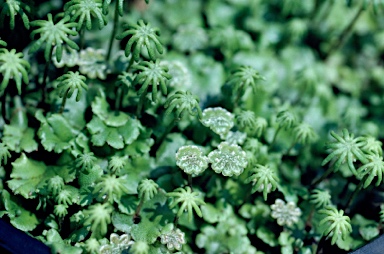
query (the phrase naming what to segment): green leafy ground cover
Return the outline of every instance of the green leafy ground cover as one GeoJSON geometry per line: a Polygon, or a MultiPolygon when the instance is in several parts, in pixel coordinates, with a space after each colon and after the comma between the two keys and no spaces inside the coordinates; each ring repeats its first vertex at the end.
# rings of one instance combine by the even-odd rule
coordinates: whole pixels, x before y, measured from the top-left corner
{"type": "Polygon", "coordinates": [[[238,254],[267,253],[345,253],[364,245],[383,233],[384,211],[383,179],[384,167],[382,147],[384,72],[383,66],[384,46],[384,2],[380,0],[348,1],[320,0],[139,0],[135,1],[111,0],[32,1],[2,0],[0,6],[0,91],[1,104],[0,135],[0,217],[49,246],[53,253],[234,253],[238,254]]]}

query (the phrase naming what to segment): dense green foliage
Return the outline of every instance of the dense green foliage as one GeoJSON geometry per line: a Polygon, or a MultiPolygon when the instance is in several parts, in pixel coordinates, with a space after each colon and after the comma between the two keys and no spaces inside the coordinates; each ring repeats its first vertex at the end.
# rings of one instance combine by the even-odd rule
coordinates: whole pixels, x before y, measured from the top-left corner
{"type": "Polygon", "coordinates": [[[83,0],[60,1],[0,0],[0,217],[49,246],[53,253],[160,253],[230,253],[243,254],[282,253],[287,254],[344,253],[358,248],[383,233],[384,205],[382,135],[384,98],[384,29],[383,1],[282,0],[83,0]]]}

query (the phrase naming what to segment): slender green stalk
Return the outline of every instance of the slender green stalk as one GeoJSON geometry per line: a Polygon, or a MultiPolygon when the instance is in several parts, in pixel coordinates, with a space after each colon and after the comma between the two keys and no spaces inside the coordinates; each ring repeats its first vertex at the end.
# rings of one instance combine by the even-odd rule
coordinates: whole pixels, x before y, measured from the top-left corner
{"type": "Polygon", "coordinates": [[[122,87],[118,87],[116,90],[115,106],[115,110],[119,110],[120,107],[122,103],[122,99],[123,89],[122,87]]]}
{"type": "Polygon", "coordinates": [[[314,8],[313,9],[310,16],[311,17],[313,18],[316,14],[317,13],[319,12],[319,9],[321,5],[320,4],[321,1],[319,0],[315,0],[314,8]]]}
{"type": "Polygon", "coordinates": [[[161,144],[165,139],[166,137],[171,131],[175,126],[178,121],[175,118],[175,120],[168,124],[167,128],[165,130],[162,135],[156,142],[156,144],[161,145],[161,144]]]}
{"type": "MultiPolygon", "coordinates": [[[[13,96],[13,101],[15,109],[12,111],[17,112],[19,112],[17,111],[23,110],[23,106],[22,101],[20,96],[15,96],[14,98],[13,96]]],[[[14,114],[13,112],[12,115],[14,114]]]]}
{"type": "Polygon", "coordinates": [[[175,216],[173,223],[174,224],[174,228],[177,228],[179,217],[177,216],[175,216]]]}
{"type": "Polygon", "coordinates": [[[326,172],[318,179],[311,184],[311,188],[312,188],[328,177],[333,171],[333,169],[331,165],[326,172]]]}
{"type": "Polygon", "coordinates": [[[141,196],[140,201],[137,207],[133,216],[133,221],[136,222],[134,221],[140,217],[140,215],[141,209],[143,205],[144,201],[144,198],[142,197],[141,196]]]}
{"type": "Polygon", "coordinates": [[[349,207],[352,203],[352,202],[355,198],[362,188],[364,184],[364,182],[365,182],[369,175],[370,174],[365,175],[364,177],[357,186],[352,194],[349,198],[347,202],[344,207],[344,209],[347,213],[347,209],[349,209],[349,207]]]}
{"type": "Polygon", "coordinates": [[[344,29],[341,33],[339,37],[331,46],[328,52],[327,53],[325,58],[328,58],[332,53],[336,51],[343,46],[350,35],[357,21],[363,12],[364,10],[364,5],[362,4],[359,9],[354,16],[347,26],[344,29]]]}
{"type": "Polygon", "coordinates": [[[320,22],[324,22],[327,18],[331,12],[332,8],[333,5],[335,1],[333,0],[327,0],[329,1],[324,1],[320,9],[317,13],[313,13],[313,19],[315,24],[314,27],[318,27],[319,23],[320,22]]]}
{"type": "Polygon", "coordinates": [[[62,114],[64,110],[67,98],[68,93],[70,89],[67,89],[67,90],[64,95],[61,106],[59,113],[62,114]]]}
{"type": "Polygon", "coordinates": [[[143,92],[140,97],[138,105],[136,112],[136,116],[139,118],[141,117],[141,113],[143,106],[145,100],[146,94],[147,93],[143,92]]]}
{"type": "Polygon", "coordinates": [[[134,59],[132,55],[131,56],[131,60],[130,58],[129,64],[127,68],[128,71],[132,66],[134,62],[134,59]]]}
{"type": "Polygon", "coordinates": [[[45,86],[47,82],[46,78],[47,80],[47,78],[50,65],[51,60],[47,61],[49,62],[46,62],[44,70],[43,79],[43,80],[42,84],[45,89],[45,86]]]}
{"type": "Polygon", "coordinates": [[[338,196],[338,197],[340,200],[344,200],[347,194],[348,190],[349,182],[347,181],[342,190],[338,196]]]}
{"type": "Polygon", "coordinates": [[[85,41],[85,28],[84,25],[81,29],[79,34],[80,40],[79,45],[80,43],[79,47],[80,45],[80,49],[81,51],[84,47],[85,41]]]}
{"type": "Polygon", "coordinates": [[[43,98],[42,100],[44,101],[46,97],[46,93],[47,83],[48,83],[47,81],[49,69],[50,66],[51,68],[51,61],[53,60],[49,59],[49,61],[45,63],[43,79],[43,82],[41,83],[42,87],[41,86],[43,93],[43,98]]]}
{"type": "Polygon", "coordinates": [[[317,249],[317,245],[313,243],[311,245],[311,253],[315,253],[317,249]]]}
{"type": "MultiPolygon", "coordinates": [[[[46,93],[46,88],[48,73],[50,66],[51,60],[50,58],[48,62],[46,62],[44,70],[43,79],[41,86],[42,96],[42,102],[45,103],[46,93]]],[[[52,51],[50,55],[52,56],[52,51]]]]}
{"type": "Polygon", "coordinates": [[[1,111],[2,117],[4,121],[4,123],[9,124],[9,119],[7,118],[6,109],[7,111],[6,106],[7,101],[6,103],[7,93],[8,87],[5,87],[4,92],[3,90],[3,95],[1,97],[1,111]]]}
{"type": "Polygon", "coordinates": [[[11,113],[10,118],[11,119],[17,119],[17,124],[20,126],[25,126],[27,125],[25,117],[22,115],[24,114],[26,110],[23,105],[21,97],[18,95],[13,97],[13,102],[14,108],[11,113]]]}
{"type": "Polygon", "coordinates": [[[276,141],[276,139],[281,129],[281,126],[279,126],[276,131],[273,138],[271,144],[270,142],[269,148],[271,149],[276,141]]]}
{"type": "Polygon", "coordinates": [[[312,224],[311,221],[313,217],[315,211],[315,207],[313,204],[311,207],[310,213],[309,213],[305,223],[305,226],[308,227],[312,228],[312,224]]]}
{"type": "Polygon", "coordinates": [[[188,174],[188,184],[190,187],[193,193],[192,180],[192,175],[190,174],[188,174]]]}
{"type": "Polygon", "coordinates": [[[119,1],[115,1],[114,21],[113,28],[109,43],[108,50],[106,58],[107,63],[108,62],[111,54],[113,44],[116,34],[118,26],[119,20],[118,5],[119,1]]]}
{"type": "Polygon", "coordinates": [[[290,156],[289,155],[289,154],[293,148],[296,144],[296,140],[295,139],[287,150],[284,155],[290,156]]]}
{"type": "Polygon", "coordinates": [[[242,96],[243,95],[239,92],[241,91],[238,91],[235,98],[234,103],[234,108],[237,108],[239,104],[240,100],[242,96]]]}

